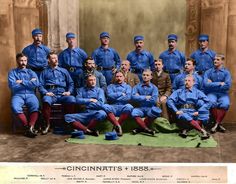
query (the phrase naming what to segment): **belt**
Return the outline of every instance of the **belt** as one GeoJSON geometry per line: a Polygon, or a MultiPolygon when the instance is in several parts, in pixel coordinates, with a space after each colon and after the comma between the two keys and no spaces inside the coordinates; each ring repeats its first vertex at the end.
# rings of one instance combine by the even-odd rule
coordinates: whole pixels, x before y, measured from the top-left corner
{"type": "Polygon", "coordinates": [[[134,68],[130,70],[132,71],[130,72],[135,73],[141,73],[145,70],[143,69],[139,69],[135,68],[137,69],[134,68]]]}
{"type": "Polygon", "coordinates": [[[44,68],[40,68],[30,67],[28,68],[34,71],[39,72],[40,72],[44,70],[44,68]]]}
{"type": "Polygon", "coordinates": [[[66,67],[67,70],[71,72],[74,72],[78,69],[83,69],[80,67],[66,67]]]}
{"type": "Polygon", "coordinates": [[[115,68],[113,67],[107,67],[97,66],[97,70],[111,70],[115,68]]]}
{"type": "Polygon", "coordinates": [[[180,108],[187,109],[195,109],[195,105],[193,104],[184,104],[180,106],[180,108]]]}
{"type": "Polygon", "coordinates": [[[175,70],[171,71],[165,70],[163,71],[169,74],[176,74],[180,73],[180,70],[175,70]]]}
{"type": "Polygon", "coordinates": [[[46,85],[46,89],[54,89],[58,87],[57,85],[46,85]]]}

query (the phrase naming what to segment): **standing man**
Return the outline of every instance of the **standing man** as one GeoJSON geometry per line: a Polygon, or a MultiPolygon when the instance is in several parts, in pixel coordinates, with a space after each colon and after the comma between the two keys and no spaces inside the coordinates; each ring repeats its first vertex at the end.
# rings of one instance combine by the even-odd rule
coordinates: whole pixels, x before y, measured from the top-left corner
{"type": "Polygon", "coordinates": [[[35,124],[38,118],[39,102],[35,94],[35,90],[39,85],[39,81],[37,76],[36,73],[31,70],[26,68],[27,64],[27,58],[23,53],[19,53],[16,55],[17,67],[17,68],[11,70],[8,75],[8,83],[9,87],[11,90],[12,94],[11,107],[13,112],[20,120],[24,127],[25,131],[25,136],[33,138],[37,135],[34,129],[35,124]],[[29,119],[28,121],[23,111],[23,104],[24,106],[25,104],[28,109],[29,114],[29,119]]]}
{"type": "Polygon", "coordinates": [[[169,116],[167,107],[166,103],[168,98],[171,94],[172,89],[171,82],[169,74],[163,71],[163,64],[161,59],[157,59],[159,60],[155,60],[155,70],[153,73],[153,77],[151,81],[152,83],[158,87],[158,91],[159,93],[157,102],[157,106],[161,108],[162,112],[162,117],[163,117],[169,120],[169,116]]]}
{"type": "Polygon", "coordinates": [[[85,105],[86,107],[85,111],[81,113],[71,114],[66,114],[65,117],[65,121],[72,124],[74,128],[84,131],[85,134],[96,136],[99,136],[99,132],[95,130],[94,129],[98,121],[102,121],[107,117],[106,112],[102,110],[104,105],[105,99],[104,91],[100,88],[96,86],[96,76],[95,76],[91,74],[91,75],[86,76],[86,86],[79,89],[76,98],[77,103],[81,105],[85,105]]]}
{"type": "Polygon", "coordinates": [[[129,60],[130,61],[131,69],[132,72],[138,75],[140,80],[142,80],[142,74],[145,69],[155,70],[154,69],[154,58],[152,54],[152,53],[143,49],[144,47],[144,37],[140,35],[138,35],[134,37],[134,40],[135,50],[131,52],[127,55],[127,60],[129,60]]]}
{"type": "Polygon", "coordinates": [[[139,107],[138,108],[134,108],[131,114],[131,115],[135,120],[137,124],[142,128],[138,128],[133,130],[133,133],[136,134],[140,132],[145,132],[150,134],[153,135],[155,134],[155,131],[147,127],[152,123],[155,118],[160,117],[161,112],[160,108],[156,106],[156,104],[158,97],[158,90],[156,86],[150,82],[152,78],[152,73],[150,69],[145,69],[143,72],[142,77],[142,82],[141,82],[135,86],[134,87],[132,91],[132,99],[133,101],[138,103],[139,107]],[[142,117],[143,119],[143,117],[146,117],[143,122],[142,117]]]}
{"type": "Polygon", "coordinates": [[[110,36],[108,32],[102,32],[100,35],[101,46],[95,50],[92,54],[92,58],[94,59],[97,66],[97,70],[101,71],[104,76],[105,76],[107,85],[108,85],[111,83],[113,75],[120,66],[121,62],[120,57],[116,50],[112,48],[109,47],[110,40],[110,36]]]}
{"type": "Polygon", "coordinates": [[[39,78],[40,73],[46,68],[48,64],[47,60],[47,56],[50,51],[50,49],[46,46],[42,44],[43,36],[43,32],[38,28],[37,28],[32,31],[32,33],[33,43],[23,49],[22,53],[27,56],[28,60],[27,68],[29,68],[35,72],[38,76],[39,78]]]}
{"type": "Polygon", "coordinates": [[[208,44],[209,46],[209,36],[205,34],[201,34],[198,39],[199,41],[199,49],[192,53],[190,56],[192,58],[196,61],[196,71],[197,71],[199,75],[203,75],[205,71],[213,67],[214,66],[213,62],[214,64],[215,55],[216,55],[215,51],[209,49],[208,44]]]}
{"type": "Polygon", "coordinates": [[[49,130],[50,126],[51,105],[55,103],[62,103],[63,105],[64,112],[65,114],[74,112],[74,105],[76,101],[74,96],[70,95],[73,93],[74,87],[74,83],[67,70],[58,66],[58,58],[56,53],[54,52],[50,52],[48,56],[48,58],[49,66],[41,73],[40,78],[40,85],[39,90],[43,98],[42,97],[43,107],[42,112],[44,119],[46,123],[46,127],[42,130],[42,134],[46,134],[49,130]]]}
{"type": "Polygon", "coordinates": [[[201,125],[202,123],[205,124],[208,122],[209,116],[209,109],[210,105],[209,100],[205,94],[199,90],[193,87],[194,83],[194,78],[192,75],[188,75],[185,79],[185,88],[174,91],[168,99],[167,103],[171,110],[175,113],[178,120],[177,124],[182,130],[180,134],[183,138],[187,138],[187,133],[189,126],[193,127],[194,128],[202,133],[201,138],[205,139],[209,138],[209,134],[206,131],[201,125]]]}
{"type": "Polygon", "coordinates": [[[165,72],[169,73],[171,80],[172,84],[173,82],[175,77],[180,73],[181,73],[184,67],[185,63],[185,55],[177,49],[177,42],[178,38],[177,35],[173,34],[169,34],[168,37],[168,45],[169,49],[165,51],[160,54],[159,59],[162,59],[163,61],[164,68],[163,68],[165,72]]]}
{"type": "Polygon", "coordinates": [[[187,75],[192,75],[194,78],[194,87],[195,87],[200,90],[202,90],[202,82],[203,80],[201,76],[196,72],[195,71],[195,60],[191,58],[187,58],[187,60],[185,64],[185,71],[182,73],[176,76],[176,77],[172,85],[174,91],[175,90],[180,89],[184,89],[185,87],[185,79],[187,75]]]}
{"type": "Polygon", "coordinates": [[[87,55],[85,51],[78,47],[76,47],[76,37],[74,33],[68,32],[66,35],[66,41],[68,45],[68,48],[62,51],[59,55],[59,66],[63,68],[67,69],[70,74],[70,75],[74,82],[76,88],[78,87],[77,80],[78,76],[83,72],[83,64],[87,57],[87,55]]]}
{"type": "Polygon", "coordinates": [[[110,84],[107,89],[107,94],[108,102],[112,105],[105,104],[105,110],[107,114],[108,118],[109,121],[113,124],[118,136],[122,136],[122,131],[121,126],[124,121],[129,117],[133,109],[133,106],[128,103],[131,99],[131,93],[132,89],[130,85],[126,84],[124,81],[125,78],[123,73],[121,71],[117,71],[115,74],[115,84],[110,84]],[[115,116],[119,116],[119,120],[117,121],[115,117],[115,116]]]}
{"type": "Polygon", "coordinates": [[[222,126],[222,121],[225,116],[228,109],[229,109],[230,103],[229,95],[228,93],[230,88],[232,84],[231,74],[230,73],[223,65],[225,59],[225,55],[217,54],[215,57],[214,63],[214,67],[210,69],[205,72],[203,81],[204,85],[205,92],[210,100],[212,106],[211,107],[211,113],[215,121],[215,125],[212,127],[211,132],[214,133],[218,130],[218,131],[225,132],[226,129],[222,126]]]}
{"type": "Polygon", "coordinates": [[[96,78],[96,86],[102,88],[105,92],[107,87],[107,86],[105,77],[104,77],[102,73],[97,71],[96,69],[95,62],[92,57],[89,57],[85,60],[84,65],[84,69],[83,71],[79,76],[77,80],[78,80],[78,87],[81,88],[79,87],[84,87],[86,84],[86,80],[84,79],[86,79],[88,75],[94,75],[96,78]]]}

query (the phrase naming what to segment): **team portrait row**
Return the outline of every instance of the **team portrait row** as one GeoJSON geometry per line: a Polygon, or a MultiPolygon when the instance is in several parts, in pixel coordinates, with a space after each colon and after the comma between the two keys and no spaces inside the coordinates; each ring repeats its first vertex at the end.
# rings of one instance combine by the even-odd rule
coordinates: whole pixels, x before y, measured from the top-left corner
{"type": "Polygon", "coordinates": [[[194,129],[200,132],[201,139],[208,139],[210,135],[218,131],[225,132],[226,130],[222,123],[230,105],[229,91],[232,81],[230,71],[224,67],[225,58],[224,54],[218,54],[209,48],[209,35],[203,34],[198,36],[199,48],[187,58],[177,47],[178,36],[174,34],[167,35],[168,49],[162,52],[156,60],[152,53],[144,49],[144,37],[140,35],[134,36],[134,45],[135,49],[128,54],[126,59],[121,60],[117,51],[109,46],[110,36],[108,32],[103,32],[99,35],[101,46],[93,51],[90,56],[82,49],[76,46],[76,35],[70,32],[66,34],[67,48],[58,54],[43,44],[43,33],[41,29],[37,28],[32,31],[33,43],[23,48],[22,52],[16,55],[17,67],[8,72],[8,84],[12,94],[11,107],[14,114],[24,126],[24,135],[31,138],[37,137],[38,131],[35,126],[41,110],[43,119],[40,129],[42,135],[47,134],[51,127],[50,118],[53,104],[62,104],[64,117],[64,121],[76,130],[82,131],[86,134],[94,136],[100,136],[95,126],[106,119],[114,125],[112,130],[120,137],[123,133],[122,129],[131,117],[137,124],[137,128],[133,129],[131,133],[135,134],[143,132],[154,136],[156,132],[150,127],[154,120],[159,117],[165,118],[179,127],[181,137],[186,138],[189,130],[194,129]],[[23,107],[27,107],[29,116],[24,113],[23,107]],[[83,107],[78,110],[77,106],[83,107]]]}

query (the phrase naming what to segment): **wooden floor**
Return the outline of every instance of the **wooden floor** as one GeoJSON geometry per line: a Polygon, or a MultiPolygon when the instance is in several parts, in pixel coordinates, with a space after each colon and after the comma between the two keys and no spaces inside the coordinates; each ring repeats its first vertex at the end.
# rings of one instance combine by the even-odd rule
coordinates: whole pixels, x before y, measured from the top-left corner
{"type": "Polygon", "coordinates": [[[215,148],[157,148],[138,146],[105,145],[87,145],[71,144],[64,141],[68,136],[55,135],[51,133],[47,135],[39,135],[34,139],[32,139],[25,137],[20,134],[12,134],[0,133],[0,161],[3,162],[156,162],[173,163],[177,162],[184,163],[236,163],[236,124],[226,124],[227,132],[225,133],[217,133],[213,136],[219,145],[215,148]]]}

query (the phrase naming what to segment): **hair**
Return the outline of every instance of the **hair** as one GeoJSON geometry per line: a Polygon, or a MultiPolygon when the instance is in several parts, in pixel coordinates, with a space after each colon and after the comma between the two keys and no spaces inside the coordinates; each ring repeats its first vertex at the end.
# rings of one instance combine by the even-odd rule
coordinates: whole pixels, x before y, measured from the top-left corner
{"type": "Polygon", "coordinates": [[[89,75],[85,75],[85,79],[86,81],[91,77],[95,77],[95,78],[97,77],[93,74],[87,74],[89,75]]]}
{"type": "Polygon", "coordinates": [[[192,81],[195,81],[195,79],[193,75],[191,74],[187,74],[189,75],[186,75],[185,79],[189,77],[190,77],[194,80],[192,81]]]}
{"type": "Polygon", "coordinates": [[[192,58],[187,58],[186,61],[191,61],[195,67],[196,64],[196,61],[192,58]]]}
{"type": "Polygon", "coordinates": [[[57,55],[56,51],[50,51],[47,56],[47,59],[49,59],[51,55],[57,55]]]}
{"type": "Polygon", "coordinates": [[[123,76],[125,76],[124,72],[122,70],[118,69],[115,73],[114,75],[115,77],[117,73],[122,73],[123,76]]]}
{"type": "Polygon", "coordinates": [[[17,53],[16,56],[16,60],[19,60],[17,59],[24,57],[28,57],[23,53],[17,53]]]}
{"type": "Polygon", "coordinates": [[[216,57],[220,57],[222,61],[223,60],[224,62],[225,58],[225,55],[223,54],[216,54],[215,58],[216,57]]]}
{"type": "Polygon", "coordinates": [[[156,59],[155,58],[154,63],[157,62],[161,62],[163,65],[163,60],[161,59],[156,59]]]}
{"type": "Polygon", "coordinates": [[[84,63],[87,63],[88,60],[95,60],[90,56],[86,58],[84,63]]]}

